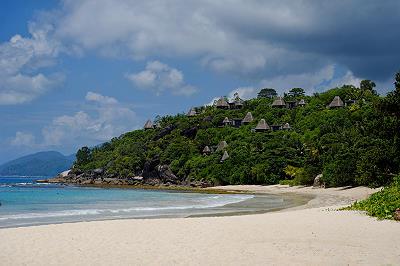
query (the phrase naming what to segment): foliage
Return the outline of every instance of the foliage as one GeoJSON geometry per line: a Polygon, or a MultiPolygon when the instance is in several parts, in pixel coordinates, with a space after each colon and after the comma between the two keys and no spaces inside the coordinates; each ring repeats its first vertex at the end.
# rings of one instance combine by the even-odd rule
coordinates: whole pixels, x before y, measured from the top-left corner
{"type": "Polygon", "coordinates": [[[369,215],[377,217],[380,219],[393,219],[393,216],[396,209],[400,208],[400,176],[397,176],[394,182],[389,186],[384,188],[380,191],[371,195],[368,199],[358,202],[354,203],[353,205],[345,209],[352,210],[359,210],[366,211],[369,215]]]}
{"type": "Polygon", "coordinates": [[[277,93],[275,89],[269,88],[264,88],[263,90],[262,88],[258,94],[258,98],[272,98],[278,95],[277,94],[277,93]]]}
{"type": "MultiPolygon", "coordinates": [[[[75,167],[86,170],[102,167],[109,173],[123,177],[139,175],[146,161],[156,158],[163,164],[168,164],[177,176],[193,180],[205,179],[217,184],[274,184],[280,182],[294,184],[312,184],[316,175],[323,173],[323,181],[328,186],[358,185],[377,186],[387,185],[392,181],[392,177],[399,172],[400,158],[400,87],[385,97],[378,96],[374,90],[375,84],[369,80],[363,80],[359,87],[347,85],[309,96],[304,96],[304,90],[300,88],[291,89],[285,100],[305,99],[308,105],[291,109],[271,107],[272,97],[277,94],[275,90],[267,88],[261,90],[258,98],[245,101],[243,109],[220,110],[210,106],[196,108],[199,114],[193,117],[183,115],[156,117],[161,128],[129,132],[102,145],[92,148],[84,147],[78,151],[75,167]],[[293,130],[281,131],[255,132],[251,131],[262,117],[269,125],[289,123],[293,130]],[[254,121],[248,125],[243,125],[239,128],[222,126],[223,118],[243,118],[247,112],[252,112],[254,121]],[[229,159],[221,163],[222,151],[214,152],[209,155],[201,154],[206,145],[214,151],[221,140],[228,142],[226,150],[229,154],[229,159]],[[336,95],[345,100],[351,100],[352,105],[337,109],[326,108],[336,95]]],[[[397,81],[400,86],[400,74],[397,81]]]]}

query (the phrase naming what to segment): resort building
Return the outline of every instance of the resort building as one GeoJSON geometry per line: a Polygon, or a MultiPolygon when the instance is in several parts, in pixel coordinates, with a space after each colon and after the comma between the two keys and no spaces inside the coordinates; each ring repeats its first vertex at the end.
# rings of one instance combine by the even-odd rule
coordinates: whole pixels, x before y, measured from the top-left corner
{"type": "Polygon", "coordinates": [[[283,98],[279,96],[280,97],[278,97],[273,101],[272,106],[272,107],[277,108],[286,108],[286,104],[283,98]]]}
{"type": "Polygon", "coordinates": [[[301,99],[298,103],[297,105],[301,107],[305,106],[306,104],[305,100],[303,99],[301,99]]]}
{"type": "Polygon", "coordinates": [[[339,96],[335,96],[331,103],[329,104],[329,108],[333,109],[336,108],[341,108],[345,106],[343,101],[339,96]]]}
{"type": "Polygon", "coordinates": [[[236,93],[235,92],[233,101],[229,103],[231,109],[240,109],[242,108],[244,104],[244,100],[243,100],[240,98],[238,93],[236,93]]]}
{"type": "Polygon", "coordinates": [[[221,109],[229,109],[230,107],[229,103],[228,103],[224,97],[222,97],[216,101],[215,106],[216,108],[221,109]]]}
{"type": "Polygon", "coordinates": [[[239,97],[238,93],[234,93],[234,98],[232,102],[228,102],[224,97],[219,98],[215,103],[214,106],[219,109],[241,109],[244,105],[244,100],[243,100],[239,97]]]}
{"type": "Polygon", "coordinates": [[[289,123],[285,123],[282,127],[283,130],[290,130],[291,128],[290,124],[289,123]]]}
{"type": "Polygon", "coordinates": [[[188,117],[192,117],[197,115],[197,113],[195,109],[193,108],[191,108],[187,114],[188,117]]]}
{"type": "Polygon", "coordinates": [[[229,153],[228,155],[227,151],[224,151],[223,155],[220,161],[223,162],[229,158],[229,153]]]}
{"type": "Polygon", "coordinates": [[[203,150],[203,155],[209,155],[211,152],[211,148],[210,150],[209,146],[205,146],[203,150]]]}
{"type": "Polygon", "coordinates": [[[144,128],[146,130],[155,128],[154,127],[154,125],[152,121],[150,120],[149,120],[145,123],[144,128]]]}
{"type": "Polygon", "coordinates": [[[232,121],[227,117],[225,117],[225,118],[222,123],[223,123],[224,126],[228,126],[232,124],[232,121]]]}
{"type": "Polygon", "coordinates": [[[297,107],[297,102],[295,101],[286,101],[286,107],[290,109],[293,109],[297,107]]]}
{"type": "Polygon", "coordinates": [[[261,119],[258,123],[255,129],[256,132],[264,132],[268,130],[270,130],[270,128],[268,124],[266,123],[265,119],[261,119]]]}
{"type": "Polygon", "coordinates": [[[247,124],[251,123],[253,121],[253,117],[251,112],[248,112],[242,121],[242,124],[246,125],[247,124]]]}
{"type": "Polygon", "coordinates": [[[225,141],[221,141],[218,145],[216,151],[220,151],[225,150],[228,146],[227,142],[225,141]]]}
{"type": "Polygon", "coordinates": [[[239,127],[242,125],[242,120],[244,119],[238,118],[233,118],[232,121],[231,120],[233,126],[238,128],[239,127]]]}
{"type": "Polygon", "coordinates": [[[282,130],[282,125],[274,124],[276,125],[271,125],[270,127],[272,131],[275,131],[282,130]]]}

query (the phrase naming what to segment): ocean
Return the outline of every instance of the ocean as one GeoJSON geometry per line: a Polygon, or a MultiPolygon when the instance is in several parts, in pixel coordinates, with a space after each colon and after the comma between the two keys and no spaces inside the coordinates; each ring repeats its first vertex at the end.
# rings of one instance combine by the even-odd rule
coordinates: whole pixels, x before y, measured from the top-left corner
{"type": "Polygon", "coordinates": [[[243,213],[274,210],[286,207],[294,202],[275,195],[258,196],[243,194],[210,194],[152,190],[105,188],[82,187],[69,185],[35,183],[40,177],[35,178],[19,177],[0,177],[0,228],[71,222],[117,219],[136,218],[177,217],[224,215],[236,213],[243,213]]]}

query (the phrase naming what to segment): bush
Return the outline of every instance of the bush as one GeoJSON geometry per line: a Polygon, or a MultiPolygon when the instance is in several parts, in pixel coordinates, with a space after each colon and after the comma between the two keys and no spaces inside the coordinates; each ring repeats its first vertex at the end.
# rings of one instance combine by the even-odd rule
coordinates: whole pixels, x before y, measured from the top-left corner
{"type": "Polygon", "coordinates": [[[350,210],[359,210],[366,211],[368,215],[374,216],[380,219],[393,219],[393,215],[396,209],[400,208],[400,175],[395,180],[392,185],[384,188],[380,191],[371,195],[368,199],[355,203],[347,209],[350,210]]]}

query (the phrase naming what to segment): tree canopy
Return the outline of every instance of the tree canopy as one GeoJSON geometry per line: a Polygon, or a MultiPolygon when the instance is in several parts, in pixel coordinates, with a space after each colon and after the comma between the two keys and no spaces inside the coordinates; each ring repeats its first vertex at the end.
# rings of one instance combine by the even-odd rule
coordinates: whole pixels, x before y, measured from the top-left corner
{"type": "Polygon", "coordinates": [[[304,89],[293,88],[286,97],[300,96],[306,100],[307,106],[290,109],[283,108],[278,109],[271,106],[273,96],[278,95],[274,89],[266,88],[261,90],[257,98],[245,101],[243,108],[235,110],[222,110],[210,106],[197,108],[200,113],[192,118],[181,114],[156,118],[162,128],[147,130],[138,130],[129,132],[102,145],[90,149],[85,147],[78,151],[75,167],[85,171],[96,168],[104,168],[106,172],[117,175],[121,178],[138,175],[146,162],[155,157],[159,158],[161,164],[168,164],[177,176],[192,180],[204,179],[216,184],[274,184],[280,182],[296,184],[312,184],[316,175],[323,173],[322,181],[328,186],[356,185],[379,186],[390,183],[394,175],[399,172],[400,160],[400,74],[396,76],[395,90],[384,97],[372,92],[376,84],[368,80],[362,81],[359,87],[346,85],[311,96],[304,95],[304,89]],[[264,119],[269,125],[290,124],[292,130],[283,130],[263,132],[252,131],[260,119],[264,119]],[[254,121],[238,128],[230,126],[221,126],[224,118],[243,118],[248,111],[252,113],[254,121]],[[344,100],[353,99],[352,105],[337,109],[328,109],[327,106],[336,95],[344,100]],[[216,151],[217,144],[224,140],[229,144],[224,150],[216,151]],[[204,146],[209,146],[213,152],[209,155],[203,155],[204,146]],[[220,162],[225,149],[228,153],[230,158],[220,162]]]}

